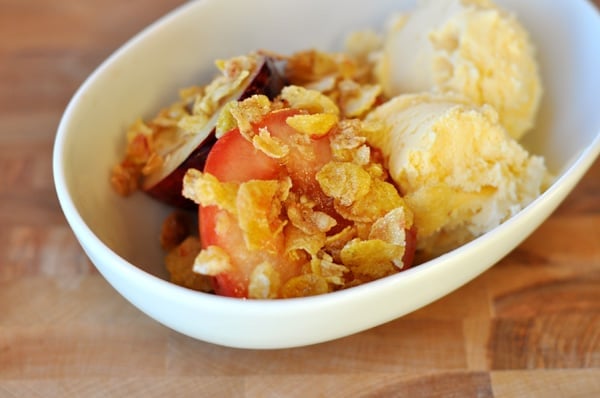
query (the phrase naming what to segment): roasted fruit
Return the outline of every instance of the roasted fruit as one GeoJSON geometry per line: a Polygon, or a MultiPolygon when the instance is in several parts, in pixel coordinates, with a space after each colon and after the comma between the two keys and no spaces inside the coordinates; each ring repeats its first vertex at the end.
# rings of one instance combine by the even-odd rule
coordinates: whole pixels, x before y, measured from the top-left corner
{"type": "Polygon", "coordinates": [[[184,178],[184,195],[199,204],[199,227],[202,249],[194,264],[194,271],[212,277],[215,294],[245,298],[284,298],[320,294],[357,285],[395,273],[410,266],[414,253],[414,233],[412,214],[405,205],[398,191],[390,182],[376,155],[372,155],[363,137],[357,135],[361,127],[360,121],[339,121],[337,108],[324,106],[320,94],[288,86],[269,111],[268,100],[254,97],[237,104],[252,116],[221,137],[209,152],[204,170],[189,169],[184,178]],[[317,107],[307,106],[306,98],[311,104],[318,103],[317,107]]]}
{"type": "MultiPolygon", "coordinates": [[[[215,176],[219,181],[241,183],[252,181],[256,188],[266,191],[269,187],[273,187],[275,192],[285,189],[281,184],[272,184],[271,181],[277,181],[285,175],[289,175],[292,183],[297,189],[316,197],[321,192],[316,187],[315,173],[332,158],[328,139],[311,139],[303,145],[289,146],[290,150],[284,164],[258,150],[235,129],[223,136],[210,152],[205,167],[205,172],[215,176]]],[[[216,294],[239,297],[248,297],[252,274],[258,265],[262,263],[271,265],[281,281],[286,281],[299,274],[303,265],[308,259],[285,250],[285,235],[277,232],[281,222],[279,214],[272,218],[271,225],[267,227],[272,233],[261,234],[256,228],[253,232],[256,238],[262,235],[265,239],[260,243],[263,248],[247,249],[246,238],[242,229],[234,226],[238,223],[239,217],[233,217],[230,213],[215,206],[200,206],[199,216],[202,247],[218,246],[226,251],[235,267],[215,275],[214,286],[216,294]],[[220,232],[217,223],[227,219],[232,226],[226,233],[220,232]]],[[[272,136],[280,140],[284,144],[291,141],[298,133],[286,124],[286,119],[298,112],[286,110],[269,114],[256,127],[257,132],[260,128],[268,128],[272,136]]],[[[257,200],[262,196],[268,201],[268,196],[249,188],[248,201],[257,200]]],[[[271,294],[277,294],[275,286],[270,286],[271,294]]]]}

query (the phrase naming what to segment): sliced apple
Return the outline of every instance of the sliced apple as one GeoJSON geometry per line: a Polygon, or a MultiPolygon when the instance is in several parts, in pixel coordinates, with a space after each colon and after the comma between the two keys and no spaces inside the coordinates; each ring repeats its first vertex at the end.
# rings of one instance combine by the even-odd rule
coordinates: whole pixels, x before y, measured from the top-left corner
{"type": "MultiPolygon", "coordinates": [[[[179,208],[193,208],[198,207],[195,203],[181,195],[183,177],[189,168],[203,169],[206,157],[216,140],[215,129],[219,115],[227,103],[233,100],[241,100],[256,94],[262,94],[272,99],[279,94],[284,85],[284,80],[278,69],[274,59],[262,55],[256,57],[255,67],[245,79],[229,94],[219,99],[219,105],[200,129],[192,134],[179,131],[175,136],[165,140],[160,149],[159,154],[162,160],[161,164],[142,178],[141,189],[156,199],[179,208]]],[[[206,87],[216,88],[210,85],[206,87]]],[[[217,91],[222,87],[216,87],[217,91]]],[[[190,104],[191,109],[194,104],[190,104]]]]}

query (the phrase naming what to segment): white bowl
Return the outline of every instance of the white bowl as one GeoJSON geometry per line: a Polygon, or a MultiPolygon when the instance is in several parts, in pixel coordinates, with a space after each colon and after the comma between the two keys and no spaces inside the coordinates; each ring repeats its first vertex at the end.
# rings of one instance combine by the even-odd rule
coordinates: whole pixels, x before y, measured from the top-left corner
{"type": "Polygon", "coordinates": [[[57,193],[66,218],[89,258],[117,291],[146,314],[173,329],[198,339],[228,346],[251,348],[277,348],[307,345],[346,336],[386,322],[415,310],[449,293],[483,272],[514,248],[545,220],[573,188],[600,153],[600,18],[594,7],[586,1],[520,0],[497,0],[498,4],[515,12],[529,30],[538,49],[546,91],[538,127],[525,139],[526,146],[535,153],[544,155],[551,170],[558,175],[555,183],[533,203],[507,222],[478,239],[450,253],[402,273],[351,289],[316,297],[270,301],[232,299],[191,291],[168,282],[157,238],[160,224],[170,209],[140,194],[128,199],[119,198],[109,187],[109,169],[119,160],[123,150],[124,128],[139,116],[150,116],[176,97],[177,89],[194,83],[206,81],[214,74],[213,60],[261,48],[287,53],[306,48],[339,49],[346,34],[353,30],[381,26],[390,12],[412,7],[414,2],[407,0],[306,0],[301,3],[278,0],[205,0],[185,4],[149,27],[131,40],[108,59],[91,75],[74,96],[62,118],[55,141],[53,165],[57,193]]]}

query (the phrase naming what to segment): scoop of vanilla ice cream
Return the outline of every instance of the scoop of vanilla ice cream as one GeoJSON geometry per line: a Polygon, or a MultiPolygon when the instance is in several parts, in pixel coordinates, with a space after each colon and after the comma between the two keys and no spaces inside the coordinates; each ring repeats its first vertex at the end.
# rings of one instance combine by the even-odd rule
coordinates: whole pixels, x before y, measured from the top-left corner
{"type": "Polygon", "coordinates": [[[542,91],[535,51],[528,34],[515,17],[503,11],[487,0],[420,0],[415,10],[398,18],[390,25],[385,37],[375,74],[385,93],[389,98],[399,94],[427,91],[442,92],[452,92],[463,95],[478,105],[491,104],[498,112],[500,121],[514,139],[518,139],[533,126],[542,91]]]}
{"type": "Polygon", "coordinates": [[[540,194],[546,177],[546,170],[543,158],[531,155],[515,140],[508,135],[505,129],[499,122],[497,112],[489,105],[477,106],[462,99],[440,94],[423,93],[398,96],[372,111],[365,120],[367,128],[366,135],[369,143],[382,151],[391,177],[401,190],[408,205],[414,211],[418,248],[428,257],[448,251],[490,230],[516,213],[540,194]]]}

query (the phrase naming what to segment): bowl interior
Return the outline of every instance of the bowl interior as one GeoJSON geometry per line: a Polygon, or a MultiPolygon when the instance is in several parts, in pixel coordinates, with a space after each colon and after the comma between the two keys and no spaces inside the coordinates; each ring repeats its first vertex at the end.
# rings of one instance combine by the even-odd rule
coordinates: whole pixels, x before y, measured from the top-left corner
{"type": "MultiPolygon", "coordinates": [[[[277,0],[255,0],[252,4],[231,0],[206,0],[185,5],[142,32],[102,64],[77,93],[64,115],[57,138],[58,171],[64,176],[65,189],[73,205],[72,209],[89,229],[109,248],[124,259],[155,276],[166,278],[158,237],[160,224],[170,209],[140,194],[128,199],[120,198],[111,190],[108,179],[111,167],[118,162],[124,149],[124,129],[138,117],[148,117],[176,98],[178,88],[205,82],[214,74],[214,60],[261,48],[286,53],[314,47],[326,50],[341,49],[345,35],[353,30],[370,28],[380,29],[390,12],[411,8],[415,1],[406,0],[346,1],[342,13],[336,0],[308,0],[292,12],[291,3],[277,0]],[[231,7],[241,8],[241,12],[230,13],[231,7]]],[[[589,3],[582,1],[561,2],[538,0],[497,0],[498,4],[514,12],[530,32],[538,51],[545,91],[538,125],[523,141],[528,150],[546,157],[550,170],[559,175],[567,173],[582,152],[593,146],[597,155],[599,146],[600,116],[596,105],[600,89],[600,24],[598,14],[589,3]]]]}

